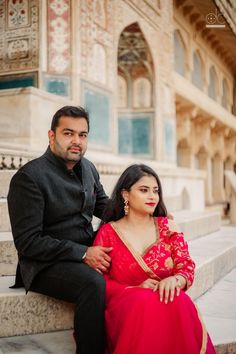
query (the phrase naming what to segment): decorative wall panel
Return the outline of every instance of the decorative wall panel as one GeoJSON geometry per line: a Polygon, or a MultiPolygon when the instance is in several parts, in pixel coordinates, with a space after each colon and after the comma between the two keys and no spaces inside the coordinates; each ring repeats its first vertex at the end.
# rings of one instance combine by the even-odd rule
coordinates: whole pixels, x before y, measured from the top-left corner
{"type": "Polygon", "coordinates": [[[71,30],[70,26],[71,22],[71,0],[47,0],[48,8],[48,73],[66,74],[70,73],[71,69],[71,30]]]}
{"type": "Polygon", "coordinates": [[[119,131],[119,153],[122,154],[138,155],[151,156],[152,154],[152,137],[151,120],[152,122],[151,115],[145,114],[133,114],[132,117],[128,116],[120,116],[119,119],[118,129],[119,131]]]}
{"type": "Polygon", "coordinates": [[[12,71],[18,71],[38,68],[39,47],[39,0],[10,0],[6,1],[0,0],[0,73],[4,73],[12,71]]]}
{"type": "Polygon", "coordinates": [[[27,87],[32,86],[37,87],[38,85],[38,77],[37,73],[31,72],[30,73],[14,75],[0,76],[0,89],[6,89],[22,87],[27,87]]]}
{"type": "Polygon", "coordinates": [[[114,39],[113,35],[114,29],[114,15],[113,8],[115,5],[113,1],[99,0],[94,1],[80,0],[80,16],[81,22],[79,27],[80,37],[80,47],[81,53],[79,53],[81,60],[80,74],[92,82],[98,82],[112,90],[114,87],[115,82],[114,71],[114,39]],[[99,72],[97,70],[98,64],[96,60],[101,64],[99,72]]]}
{"type": "Polygon", "coordinates": [[[164,146],[165,160],[170,161],[175,161],[176,159],[176,145],[175,147],[176,142],[176,138],[175,131],[176,131],[175,124],[175,120],[173,119],[165,119],[164,122],[164,146]]]}
{"type": "Polygon", "coordinates": [[[110,148],[111,144],[111,93],[84,82],[82,85],[83,103],[89,113],[91,125],[90,129],[89,138],[91,142],[103,147],[110,148]]]}
{"type": "Polygon", "coordinates": [[[70,96],[70,77],[60,76],[46,75],[45,73],[44,78],[44,87],[46,90],[48,92],[63,96],[70,96]]]}

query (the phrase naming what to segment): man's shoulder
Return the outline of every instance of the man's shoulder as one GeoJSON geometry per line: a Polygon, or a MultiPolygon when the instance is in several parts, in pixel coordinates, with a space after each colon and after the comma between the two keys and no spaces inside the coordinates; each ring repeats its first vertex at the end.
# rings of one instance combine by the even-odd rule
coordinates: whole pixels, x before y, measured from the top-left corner
{"type": "Polygon", "coordinates": [[[24,174],[32,177],[35,176],[36,176],[41,173],[46,162],[44,155],[41,156],[29,161],[20,168],[19,169],[16,173],[15,176],[18,175],[22,175],[24,174]]]}
{"type": "Polygon", "coordinates": [[[82,163],[84,167],[93,170],[91,171],[96,171],[97,173],[97,169],[94,163],[87,159],[88,158],[83,157],[82,162],[82,163]]]}
{"type": "Polygon", "coordinates": [[[24,165],[21,167],[19,171],[21,170],[24,171],[29,171],[33,170],[46,162],[45,156],[43,155],[41,156],[40,156],[34,159],[29,161],[24,165]]]}

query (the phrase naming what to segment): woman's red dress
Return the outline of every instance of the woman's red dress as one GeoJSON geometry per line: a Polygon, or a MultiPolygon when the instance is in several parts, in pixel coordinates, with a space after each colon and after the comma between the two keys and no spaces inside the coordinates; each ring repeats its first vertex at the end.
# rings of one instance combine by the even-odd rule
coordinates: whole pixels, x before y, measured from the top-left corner
{"type": "Polygon", "coordinates": [[[106,310],[105,315],[107,339],[107,354],[214,354],[215,350],[203,324],[198,311],[190,297],[182,289],[179,296],[175,296],[173,302],[164,303],[159,301],[159,293],[149,289],[142,288],[138,286],[148,278],[160,280],[169,276],[178,274],[184,276],[187,281],[187,289],[193,282],[195,264],[189,254],[187,245],[182,233],[170,232],[168,226],[168,219],[164,217],[154,218],[157,230],[157,241],[141,255],[134,250],[128,241],[112,223],[106,224],[101,227],[93,244],[114,248],[110,253],[112,260],[109,273],[106,277],[106,310]]]}

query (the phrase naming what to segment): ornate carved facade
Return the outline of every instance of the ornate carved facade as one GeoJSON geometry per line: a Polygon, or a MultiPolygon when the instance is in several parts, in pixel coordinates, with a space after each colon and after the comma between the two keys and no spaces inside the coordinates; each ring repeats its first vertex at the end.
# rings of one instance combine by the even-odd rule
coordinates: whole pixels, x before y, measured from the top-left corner
{"type": "Polygon", "coordinates": [[[90,155],[98,163],[106,161],[108,172],[119,166],[138,160],[144,160],[162,170],[167,168],[174,181],[177,172],[189,177],[176,184],[177,194],[182,190],[184,183],[188,185],[185,189],[191,194],[191,179],[205,181],[205,203],[225,202],[229,198],[230,190],[224,178],[225,169],[236,170],[236,86],[235,82],[236,66],[236,9],[233,1],[215,0],[198,1],[194,0],[155,1],[145,0],[46,0],[9,0],[0,2],[0,134],[1,168],[11,168],[22,163],[27,157],[42,152],[47,144],[46,134],[52,114],[60,106],[69,102],[86,106],[89,111],[91,120],[90,155]]]}

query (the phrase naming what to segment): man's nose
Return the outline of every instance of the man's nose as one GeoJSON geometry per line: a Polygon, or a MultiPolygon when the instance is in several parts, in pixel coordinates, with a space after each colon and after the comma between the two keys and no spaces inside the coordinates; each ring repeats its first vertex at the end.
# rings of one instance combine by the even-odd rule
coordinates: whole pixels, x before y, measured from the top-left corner
{"type": "Polygon", "coordinates": [[[79,135],[74,134],[73,137],[72,141],[75,145],[76,144],[80,145],[81,143],[81,139],[79,135]]]}

